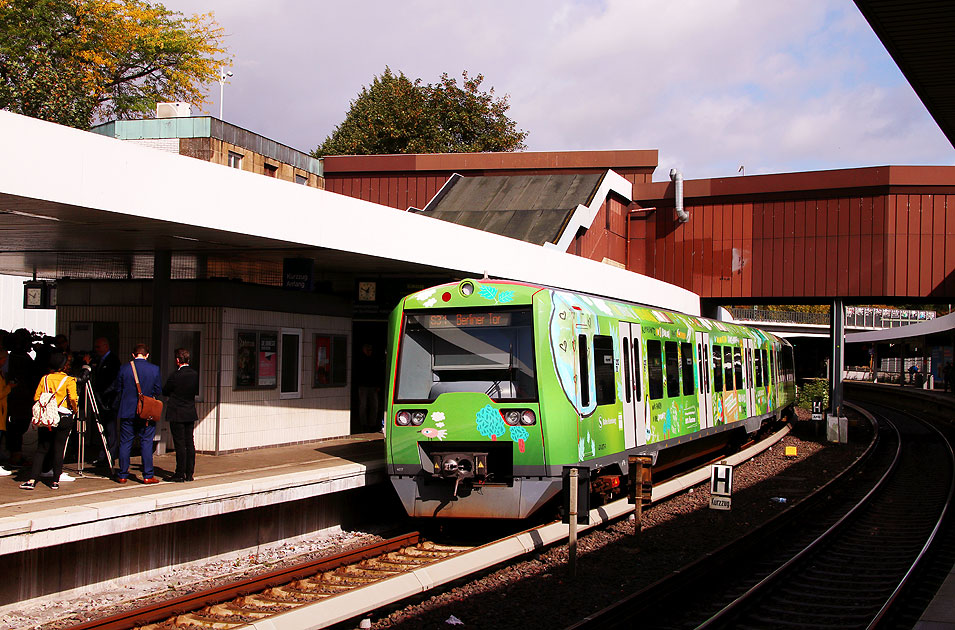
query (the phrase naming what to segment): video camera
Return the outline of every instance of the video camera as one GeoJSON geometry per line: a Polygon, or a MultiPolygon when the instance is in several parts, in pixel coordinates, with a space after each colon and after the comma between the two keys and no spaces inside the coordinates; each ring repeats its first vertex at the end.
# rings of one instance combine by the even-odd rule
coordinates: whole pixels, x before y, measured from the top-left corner
{"type": "Polygon", "coordinates": [[[78,372],[75,377],[78,383],[83,384],[89,382],[92,376],[92,367],[87,364],[83,364],[78,372]]]}

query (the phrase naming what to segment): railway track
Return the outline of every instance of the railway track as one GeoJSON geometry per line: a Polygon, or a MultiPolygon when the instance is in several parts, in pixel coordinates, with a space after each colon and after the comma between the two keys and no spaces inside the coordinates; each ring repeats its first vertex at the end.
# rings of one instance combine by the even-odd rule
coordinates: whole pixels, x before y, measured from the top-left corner
{"type": "Polygon", "coordinates": [[[250,623],[339,595],[395,575],[426,566],[466,551],[469,547],[454,547],[423,541],[418,533],[414,532],[327,558],[280,570],[231,584],[74,626],[71,630],[127,630],[134,628],[153,630],[160,628],[215,628],[220,630],[247,627],[250,623]]]}
{"type": "MultiPolygon", "coordinates": [[[[70,630],[157,630],[215,628],[222,630],[259,627],[258,621],[272,628],[325,627],[420,594],[432,588],[563,541],[567,535],[567,526],[553,523],[477,547],[438,544],[423,540],[416,532],[348,553],[260,576],[236,583],[75,626],[70,630]]],[[[652,500],[659,501],[698,483],[710,474],[703,468],[654,486],[652,500]]],[[[624,499],[591,511],[591,528],[629,515],[633,508],[624,499]]],[[[772,446],[789,431],[784,429],[729,459],[743,461],[772,446]]]]}
{"type": "Polygon", "coordinates": [[[880,426],[878,444],[858,468],[776,519],[761,530],[747,536],[670,577],[574,625],[574,629],[632,627],[635,622],[658,628],[870,628],[899,618],[898,596],[920,579],[920,566],[948,514],[955,486],[955,466],[950,445],[941,433],[908,415],[891,410],[873,407],[880,426]],[[699,594],[688,602],[686,592],[699,594]],[[727,584],[729,588],[714,588],[714,584],[727,584]]]}

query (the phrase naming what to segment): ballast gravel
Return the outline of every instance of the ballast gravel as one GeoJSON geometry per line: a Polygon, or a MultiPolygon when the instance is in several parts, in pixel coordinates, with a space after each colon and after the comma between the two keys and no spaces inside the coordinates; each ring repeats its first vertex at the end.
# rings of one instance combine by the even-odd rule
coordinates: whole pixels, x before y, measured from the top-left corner
{"type": "MultiPolygon", "coordinates": [[[[851,463],[865,447],[866,440],[851,440],[849,445],[830,444],[806,429],[806,422],[801,429],[785,437],[770,450],[734,468],[732,507],[730,511],[709,510],[708,484],[703,484],[644,510],[639,548],[632,544],[633,523],[625,520],[583,533],[578,540],[577,576],[569,576],[567,544],[549,548],[473,579],[442,587],[409,605],[376,611],[367,619],[337,626],[403,630],[460,627],[487,629],[560,629],[650,584],[765,521],[824,484],[851,463]],[[795,447],[796,456],[786,456],[786,447],[795,447]]],[[[40,629],[62,630],[94,618],[100,618],[145,605],[369,544],[381,538],[374,533],[340,531],[258,550],[256,554],[181,567],[148,579],[71,598],[44,601],[0,613],[3,627],[12,630],[40,629]]]]}
{"type": "Polygon", "coordinates": [[[412,630],[460,627],[487,630],[562,629],[677,570],[771,518],[845,469],[864,449],[867,442],[851,440],[849,445],[830,444],[806,431],[799,431],[799,436],[789,434],[772,449],[734,468],[731,511],[710,510],[708,482],[644,510],[641,539],[638,549],[632,545],[633,522],[621,521],[608,527],[587,531],[578,540],[577,577],[569,577],[567,544],[558,545],[519,562],[495,570],[480,578],[447,587],[444,592],[426,597],[422,601],[370,617],[372,629],[412,630]],[[786,457],[786,447],[795,447],[797,456],[786,457]]]}

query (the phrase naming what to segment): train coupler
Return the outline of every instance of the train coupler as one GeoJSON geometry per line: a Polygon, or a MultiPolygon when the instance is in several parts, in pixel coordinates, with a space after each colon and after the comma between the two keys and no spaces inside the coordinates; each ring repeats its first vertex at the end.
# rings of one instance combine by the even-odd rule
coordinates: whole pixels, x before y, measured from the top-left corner
{"type": "Polygon", "coordinates": [[[456,497],[461,480],[482,480],[486,478],[488,473],[487,466],[487,453],[471,453],[449,452],[447,453],[432,453],[433,469],[432,476],[439,479],[454,480],[454,487],[452,495],[456,497]]]}

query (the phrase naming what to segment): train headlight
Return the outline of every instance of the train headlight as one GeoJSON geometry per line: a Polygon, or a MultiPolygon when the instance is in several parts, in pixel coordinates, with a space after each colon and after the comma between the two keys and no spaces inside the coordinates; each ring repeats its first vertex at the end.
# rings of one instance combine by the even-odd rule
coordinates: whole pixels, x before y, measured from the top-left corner
{"type": "Polygon", "coordinates": [[[505,410],[503,413],[503,417],[507,425],[512,426],[516,426],[520,423],[521,417],[521,411],[514,409],[509,410],[505,410]]]}
{"type": "Polygon", "coordinates": [[[474,285],[471,281],[466,281],[461,284],[460,289],[461,294],[465,297],[468,297],[473,294],[474,290],[474,285]]]}
{"type": "Polygon", "coordinates": [[[410,413],[406,411],[399,411],[396,416],[396,424],[399,426],[407,426],[411,424],[412,418],[410,413]]]}
{"type": "Polygon", "coordinates": [[[427,411],[412,411],[410,415],[410,420],[412,425],[417,426],[422,425],[427,415],[427,411]]]}
{"type": "Polygon", "coordinates": [[[520,419],[520,423],[525,426],[530,426],[536,424],[536,416],[532,410],[526,410],[521,413],[520,419]]]}

